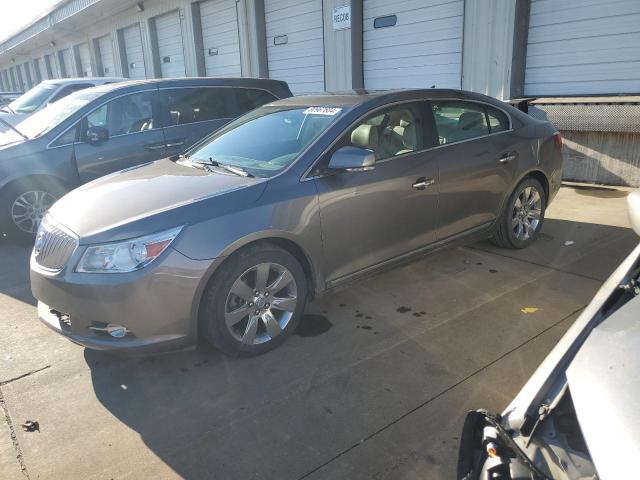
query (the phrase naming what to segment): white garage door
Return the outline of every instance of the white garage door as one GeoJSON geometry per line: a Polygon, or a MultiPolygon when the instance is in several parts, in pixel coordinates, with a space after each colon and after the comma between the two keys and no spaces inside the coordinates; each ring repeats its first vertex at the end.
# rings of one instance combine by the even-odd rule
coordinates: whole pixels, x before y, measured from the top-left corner
{"type": "Polygon", "coordinates": [[[460,88],[461,82],[462,48],[464,1],[460,0],[445,3],[440,0],[405,0],[393,2],[386,0],[363,0],[363,67],[365,88],[374,89],[415,88],[427,88],[434,85],[439,88],[460,88]]]}
{"type": "Polygon", "coordinates": [[[640,0],[619,1],[609,0],[597,2],[590,0],[566,0],[562,2],[552,1],[531,1],[525,77],[525,95],[597,94],[634,93],[640,92],[640,0]]]}
{"type": "Polygon", "coordinates": [[[32,61],[33,65],[34,83],[40,83],[43,79],[43,70],[40,58],[37,58],[32,61]]]}
{"type": "Polygon", "coordinates": [[[183,77],[186,75],[185,67],[183,41],[179,12],[175,11],[155,18],[156,31],[161,70],[161,74],[162,78],[183,77]]]}
{"type": "Polygon", "coordinates": [[[91,64],[91,59],[88,44],[85,43],[78,46],[78,54],[79,56],[81,69],[80,76],[87,77],[93,76],[91,64]]]}
{"type": "Polygon", "coordinates": [[[123,34],[124,46],[128,69],[128,77],[132,79],[146,79],[144,54],[143,49],[140,27],[138,23],[127,28],[123,29],[123,34]]]}
{"type": "Polygon", "coordinates": [[[241,76],[241,65],[236,0],[208,0],[200,4],[200,11],[206,75],[213,77],[234,77],[241,76]]]}
{"type": "Polygon", "coordinates": [[[98,39],[98,48],[102,66],[103,76],[111,76],[115,75],[115,64],[113,52],[113,46],[110,35],[106,35],[98,39]]]}
{"type": "Polygon", "coordinates": [[[298,2],[294,5],[288,0],[265,0],[265,13],[269,78],[287,81],[291,90],[295,94],[324,91],[324,62],[322,0],[310,0],[298,2]]]}
{"type": "Polygon", "coordinates": [[[60,75],[57,60],[57,55],[51,54],[47,54],[49,55],[45,55],[45,66],[49,68],[51,72],[50,78],[54,79],[56,78],[60,78],[60,75]]]}
{"type": "Polygon", "coordinates": [[[30,64],[27,62],[22,65],[24,74],[25,84],[30,88],[34,86],[34,83],[30,64]]]}
{"type": "Polygon", "coordinates": [[[72,54],[70,49],[61,50],[61,60],[64,66],[61,70],[61,72],[64,72],[64,76],[68,78],[74,76],[74,70],[72,54]]]}

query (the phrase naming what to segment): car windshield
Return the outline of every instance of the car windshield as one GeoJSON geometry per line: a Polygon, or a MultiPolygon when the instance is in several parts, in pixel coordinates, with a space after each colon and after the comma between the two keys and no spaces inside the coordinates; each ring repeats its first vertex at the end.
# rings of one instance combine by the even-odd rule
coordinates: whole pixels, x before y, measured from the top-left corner
{"type": "Polygon", "coordinates": [[[343,109],[337,107],[315,106],[288,107],[264,106],[238,119],[206,142],[197,146],[189,155],[190,160],[201,162],[215,162],[240,168],[255,176],[264,177],[271,176],[284,169],[296,160],[300,153],[332,123],[343,114],[343,109]]]}
{"type": "Polygon", "coordinates": [[[39,84],[9,104],[9,108],[16,113],[29,113],[33,112],[50,98],[51,94],[58,88],[58,84],[39,84]]]}
{"type": "Polygon", "coordinates": [[[29,138],[36,138],[50,131],[71,115],[99,96],[104,92],[98,92],[83,90],[72,94],[48,106],[16,125],[17,129],[29,138]]]}

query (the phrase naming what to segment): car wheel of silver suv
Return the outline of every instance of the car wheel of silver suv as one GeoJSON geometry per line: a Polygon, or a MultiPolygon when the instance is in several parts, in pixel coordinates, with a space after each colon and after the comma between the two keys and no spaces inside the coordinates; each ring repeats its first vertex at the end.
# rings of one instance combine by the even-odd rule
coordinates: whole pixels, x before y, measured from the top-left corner
{"type": "Polygon", "coordinates": [[[244,354],[251,355],[261,354],[278,346],[296,329],[304,310],[307,293],[307,282],[303,269],[295,257],[285,250],[275,245],[265,243],[250,247],[235,254],[224,263],[209,284],[204,294],[200,312],[199,325],[201,334],[215,347],[230,355],[244,354]]]}
{"type": "Polygon", "coordinates": [[[546,198],[544,188],[538,180],[530,177],[523,180],[516,188],[510,197],[501,217],[498,221],[492,241],[497,245],[505,248],[522,249],[534,242],[541,229],[544,220],[546,207],[546,198]]]}
{"type": "Polygon", "coordinates": [[[33,241],[37,232],[39,225],[49,209],[67,191],[56,181],[35,180],[28,179],[19,181],[7,187],[5,191],[0,194],[0,230],[14,240],[29,243],[33,241]]]}

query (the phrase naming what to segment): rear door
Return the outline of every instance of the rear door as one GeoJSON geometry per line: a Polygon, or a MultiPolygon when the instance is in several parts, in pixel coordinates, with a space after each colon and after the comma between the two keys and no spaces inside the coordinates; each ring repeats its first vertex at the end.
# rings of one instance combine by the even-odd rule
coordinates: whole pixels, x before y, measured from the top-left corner
{"type": "Polygon", "coordinates": [[[80,142],[75,144],[75,155],[79,175],[82,183],[89,181],[112,172],[165,157],[165,146],[163,130],[159,127],[157,89],[120,96],[107,102],[86,115],[81,122],[80,142]],[[98,143],[88,143],[87,130],[91,127],[101,127],[108,131],[108,139],[98,143]]]}
{"type": "Polygon", "coordinates": [[[438,214],[438,238],[442,239],[480,227],[494,221],[499,214],[502,202],[507,194],[512,181],[520,152],[519,140],[510,132],[510,120],[506,113],[494,107],[479,102],[445,100],[431,102],[438,136],[439,148],[434,149],[438,163],[439,173],[438,187],[440,196],[438,214]]]}
{"type": "Polygon", "coordinates": [[[314,172],[319,199],[323,239],[325,273],[328,284],[386,261],[419,249],[436,240],[436,228],[437,190],[433,184],[437,177],[437,165],[431,148],[433,135],[425,121],[429,116],[427,102],[411,102],[392,106],[372,114],[347,132],[330,151],[314,172]],[[334,151],[343,146],[353,146],[374,151],[376,158],[375,170],[351,172],[347,171],[328,172],[324,169],[334,151]]]}

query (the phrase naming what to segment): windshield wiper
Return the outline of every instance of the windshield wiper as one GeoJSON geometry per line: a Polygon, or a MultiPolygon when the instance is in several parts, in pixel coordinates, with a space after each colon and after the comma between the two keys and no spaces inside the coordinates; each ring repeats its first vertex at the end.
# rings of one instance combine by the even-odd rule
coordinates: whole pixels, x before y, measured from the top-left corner
{"type": "Polygon", "coordinates": [[[8,112],[14,114],[16,113],[10,106],[9,104],[5,105],[4,105],[0,110],[8,112]]]}
{"type": "Polygon", "coordinates": [[[0,116],[0,122],[7,126],[12,130],[20,135],[25,140],[29,140],[29,137],[24,134],[21,132],[15,127],[7,121],[3,119],[0,116]]]}
{"type": "Polygon", "coordinates": [[[223,169],[239,176],[253,178],[254,175],[239,167],[225,164],[219,162],[210,157],[207,164],[215,167],[223,169]]]}

